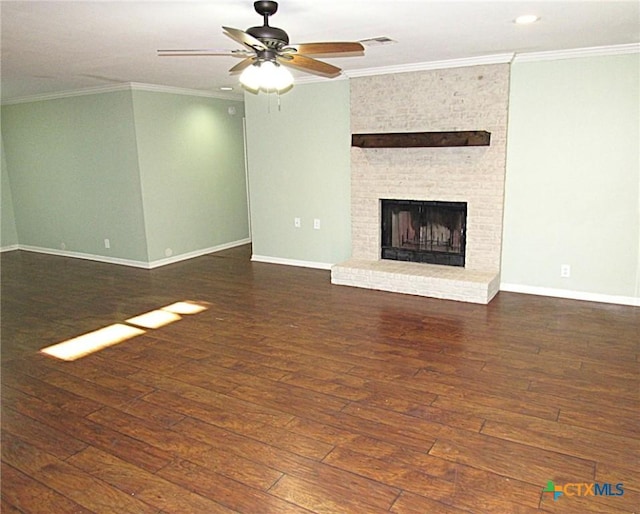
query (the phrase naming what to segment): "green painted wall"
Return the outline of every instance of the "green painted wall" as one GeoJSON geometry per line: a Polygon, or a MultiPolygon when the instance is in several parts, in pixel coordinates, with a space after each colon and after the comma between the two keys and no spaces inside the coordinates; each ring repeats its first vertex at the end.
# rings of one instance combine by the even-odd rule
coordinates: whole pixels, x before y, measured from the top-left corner
{"type": "Polygon", "coordinates": [[[610,295],[639,296],[640,238],[639,194],[640,190],[640,135],[639,131],[640,107],[639,60],[637,54],[514,64],[512,68],[502,269],[502,283],[570,290],[610,295]],[[570,264],[571,278],[560,278],[560,264],[570,264]]]}
{"type": "Polygon", "coordinates": [[[245,107],[247,115],[247,141],[253,247],[253,254],[259,256],[317,263],[331,264],[346,260],[351,254],[350,217],[350,117],[349,82],[343,81],[297,85],[280,98],[280,109],[275,95],[257,94],[245,94],[245,107]],[[313,230],[313,221],[320,218],[321,230],[313,230]],[[301,217],[301,228],[294,228],[294,217],[301,217]]]}
{"type": "Polygon", "coordinates": [[[23,245],[74,252],[146,262],[147,255],[131,96],[130,91],[122,91],[2,106],[2,128],[19,242],[23,245]],[[105,249],[104,238],[110,238],[111,248],[105,249]]]}
{"type": "Polygon", "coordinates": [[[18,244],[18,240],[15,222],[15,217],[9,179],[4,150],[4,144],[2,141],[0,150],[1,156],[1,180],[0,189],[1,195],[0,216],[1,220],[0,231],[0,249],[10,247],[18,244]]]}
{"type": "MultiPolygon", "coordinates": [[[[146,262],[164,259],[167,247],[176,255],[242,239],[248,236],[241,136],[241,103],[144,91],[124,91],[95,95],[3,106],[2,247],[13,243],[11,205],[19,244],[56,249],[64,242],[67,250],[146,262]],[[236,106],[236,116],[228,116],[227,107],[236,106]],[[104,238],[111,240],[111,250],[104,249],[104,238]]],[[[512,67],[502,268],[502,283],[610,295],[640,297],[640,132],[640,68],[637,54],[630,55],[516,63],[512,67]],[[571,278],[560,279],[560,264],[571,264],[571,278]]],[[[348,81],[298,85],[280,98],[280,110],[275,95],[245,95],[253,251],[259,257],[332,264],[350,256],[350,142],[348,81]],[[313,218],[321,219],[321,230],[313,230],[313,218]],[[302,228],[294,229],[293,218],[302,218],[302,228]]]]}
{"type": "Polygon", "coordinates": [[[218,99],[134,90],[133,97],[135,124],[149,260],[153,262],[165,258],[249,238],[243,132],[243,103],[239,101],[227,101],[218,99]],[[228,113],[231,106],[236,114],[228,113]]]}
{"type": "Polygon", "coordinates": [[[204,251],[249,237],[241,102],[147,91],[128,90],[2,106],[5,167],[3,162],[3,234],[5,221],[10,225],[12,199],[19,245],[131,261],[144,265],[172,257],[204,251]],[[4,188],[6,171],[12,188],[4,188]],[[236,107],[234,117],[227,112],[230,106],[236,107]],[[110,249],[105,248],[105,239],[109,239],[110,249]]]}

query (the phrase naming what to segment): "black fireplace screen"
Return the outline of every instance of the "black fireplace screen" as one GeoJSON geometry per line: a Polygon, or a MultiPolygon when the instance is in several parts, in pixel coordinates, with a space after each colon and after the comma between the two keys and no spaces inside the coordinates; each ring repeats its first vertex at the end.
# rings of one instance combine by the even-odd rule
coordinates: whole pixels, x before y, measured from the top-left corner
{"type": "Polygon", "coordinates": [[[382,209],[382,242],[381,257],[385,259],[447,265],[465,267],[465,241],[467,206],[465,202],[394,200],[382,199],[381,203],[382,209]]]}

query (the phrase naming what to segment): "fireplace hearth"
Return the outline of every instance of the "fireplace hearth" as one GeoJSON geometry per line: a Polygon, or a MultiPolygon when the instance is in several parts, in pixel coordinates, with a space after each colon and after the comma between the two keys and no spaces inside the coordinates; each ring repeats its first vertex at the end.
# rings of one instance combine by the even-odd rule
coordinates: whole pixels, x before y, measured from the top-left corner
{"type": "Polygon", "coordinates": [[[399,200],[381,199],[381,258],[384,259],[464,267],[465,263],[466,222],[467,206],[466,202],[400,200],[399,200]]]}

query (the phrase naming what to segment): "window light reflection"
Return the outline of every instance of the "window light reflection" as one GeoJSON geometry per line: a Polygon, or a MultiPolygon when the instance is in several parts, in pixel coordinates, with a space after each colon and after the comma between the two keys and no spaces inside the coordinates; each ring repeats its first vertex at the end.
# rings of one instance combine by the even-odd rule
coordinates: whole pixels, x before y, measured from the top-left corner
{"type": "Polygon", "coordinates": [[[145,333],[142,329],[122,324],[114,324],[103,328],[65,341],[48,347],[41,350],[41,352],[66,361],[72,361],[108,347],[145,333]]]}
{"type": "Polygon", "coordinates": [[[126,323],[137,326],[149,329],[156,329],[174,322],[180,320],[181,316],[172,312],[161,310],[155,310],[126,320],[126,323]]]}
{"type": "Polygon", "coordinates": [[[203,304],[191,301],[185,301],[181,302],[177,302],[173,304],[163,307],[161,310],[172,312],[178,314],[188,315],[192,314],[196,314],[207,310],[207,307],[203,304]]]}
{"type": "Polygon", "coordinates": [[[66,361],[72,361],[135,337],[146,333],[146,329],[156,329],[182,319],[182,315],[188,315],[200,313],[208,309],[207,303],[185,300],[130,318],[123,323],[117,323],[71,339],[61,342],[40,350],[40,352],[66,361]]]}

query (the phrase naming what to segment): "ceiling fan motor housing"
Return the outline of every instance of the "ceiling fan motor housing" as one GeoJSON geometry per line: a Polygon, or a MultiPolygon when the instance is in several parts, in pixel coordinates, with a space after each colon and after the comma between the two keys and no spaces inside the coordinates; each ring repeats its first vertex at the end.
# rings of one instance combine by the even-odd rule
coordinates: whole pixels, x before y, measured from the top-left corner
{"type": "Polygon", "coordinates": [[[254,3],[254,8],[258,14],[262,15],[264,19],[264,25],[249,28],[246,32],[263,43],[267,48],[278,49],[289,43],[289,38],[286,32],[280,28],[268,26],[268,17],[277,12],[278,6],[277,2],[270,0],[259,0],[254,3]]]}
{"type": "Polygon", "coordinates": [[[286,32],[279,28],[266,25],[264,26],[258,26],[247,29],[246,32],[263,43],[268,48],[278,49],[288,44],[289,42],[289,38],[286,32]]]}

